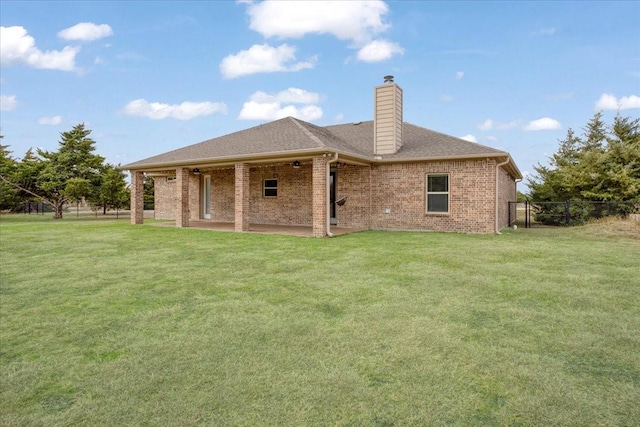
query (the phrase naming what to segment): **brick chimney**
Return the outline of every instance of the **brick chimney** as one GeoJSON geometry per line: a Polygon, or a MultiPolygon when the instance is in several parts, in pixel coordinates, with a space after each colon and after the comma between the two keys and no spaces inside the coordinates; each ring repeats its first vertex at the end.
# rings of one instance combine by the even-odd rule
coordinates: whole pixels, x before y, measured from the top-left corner
{"type": "Polygon", "coordinates": [[[393,76],[384,76],[384,84],[374,88],[374,154],[379,155],[396,153],[402,147],[403,135],[403,90],[393,80],[393,76]]]}

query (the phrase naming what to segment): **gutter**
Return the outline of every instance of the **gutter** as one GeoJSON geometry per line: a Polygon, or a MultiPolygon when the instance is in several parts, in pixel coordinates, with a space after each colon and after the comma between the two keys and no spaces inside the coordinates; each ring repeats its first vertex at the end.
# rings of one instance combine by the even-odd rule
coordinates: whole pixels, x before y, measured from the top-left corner
{"type": "Polygon", "coordinates": [[[496,165],[495,184],[495,234],[501,234],[499,228],[499,172],[501,167],[509,163],[511,157],[507,157],[505,161],[496,165]]]}
{"type": "MultiPolygon", "coordinates": [[[[146,171],[169,169],[177,167],[215,167],[219,166],[232,165],[239,162],[246,162],[254,164],[265,163],[269,163],[275,161],[294,160],[304,156],[314,156],[327,153],[327,147],[319,147],[317,148],[261,153],[254,153],[239,155],[188,159],[151,163],[137,164],[145,160],[120,166],[119,169],[124,170],[148,170],[146,171]]],[[[366,156],[335,150],[334,153],[340,153],[347,157],[366,164],[370,164],[372,159],[366,156]]]]}
{"type": "Polygon", "coordinates": [[[329,237],[334,237],[330,230],[331,225],[330,222],[330,211],[331,205],[330,196],[330,173],[331,163],[337,162],[339,154],[336,151],[334,154],[334,158],[326,163],[326,213],[325,218],[326,216],[326,235],[329,237]]]}
{"type": "MultiPolygon", "coordinates": [[[[181,167],[214,167],[229,166],[239,162],[248,162],[255,164],[298,159],[303,156],[313,156],[319,153],[326,153],[326,148],[318,147],[319,148],[294,150],[265,153],[257,153],[196,159],[187,159],[137,165],[136,162],[118,167],[122,170],[145,170],[150,172],[181,167]]],[[[379,158],[352,153],[339,150],[333,150],[334,155],[340,153],[350,163],[365,165],[378,164],[433,161],[448,160],[482,159],[506,156],[511,157],[506,152],[463,155],[422,157],[411,157],[379,158]]],[[[512,175],[517,178],[523,175],[511,161],[512,175]]]]}

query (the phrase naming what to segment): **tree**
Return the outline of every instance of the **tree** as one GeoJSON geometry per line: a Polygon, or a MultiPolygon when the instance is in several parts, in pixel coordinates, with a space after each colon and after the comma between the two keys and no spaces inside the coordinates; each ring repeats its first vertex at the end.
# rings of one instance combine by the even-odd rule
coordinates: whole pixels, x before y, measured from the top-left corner
{"type": "Polygon", "coordinates": [[[38,192],[54,206],[54,218],[62,218],[63,205],[69,201],[88,196],[92,188],[100,185],[100,174],[104,157],[94,154],[95,148],[95,141],[88,137],[92,130],[85,129],[84,124],[78,124],[70,131],[61,133],[60,146],[58,152],[50,152],[38,149],[38,153],[45,165],[38,176],[37,184],[38,192]]]}
{"type": "Polygon", "coordinates": [[[143,205],[145,210],[154,210],[154,181],[152,177],[146,176],[144,177],[143,186],[144,190],[143,191],[143,205]]]}
{"type": "Polygon", "coordinates": [[[129,191],[126,186],[125,175],[117,166],[106,164],[102,169],[100,180],[100,184],[91,194],[88,199],[90,204],[95,207],[103,210],[104,215],[108,209],[124,209],[129,203],[129,191]]]}
{"type": "MultiPolygon", "coordinates": [[[[19,191],[16,187],[11,185],[7,182],[13,180],[17,167],[17,163],[15,159],[11,157],[11,151],[8,150],[8,145],[0,145],[0,176],[5,177],[7,181],[1,179],[0,182],[0,210],[12,209],[15,205],[19,203],[19,191]]],[[[3,135],[0,135],[0,139],[2,139],[3,135]]]]}
{"type": "Polygon", "coordinates": [[[536,206],[537,210],[536,220],[550,224],[556,224],[564,221],[565,209],[571,209],[570,213],[575,222],[581,222],[593,216],[628,213],[634,204],[640,203],[640,119],[625,118],[617,114],[611,127],[602,122],[602,113],[596,113],[584,129],[583,137],[577,137],[572,129],[568,130],[566,138],[560,141],[558,150],[551,157],[549,166],[535,166],[536,175],[529,179],[530,195],[533,202],[562,202],[570,200],[577,202],[600,202],[600,208],[592,208],[586,203],[574,203],[567,205],[540,204],[536,206]],[[627,202],[620,204],[611,202],[627,202]]]}
{"type": "Polygon", "coordinates": [[[45,165],[42,159],[30,148],[25,154],[22,160],[17,164],[17,168],[13,178],[15,185],[19,188],[20,202],[41,201],[46,200],[49,204],[51,203],[39,194],[37,184],[38,178],[45,165]]]}

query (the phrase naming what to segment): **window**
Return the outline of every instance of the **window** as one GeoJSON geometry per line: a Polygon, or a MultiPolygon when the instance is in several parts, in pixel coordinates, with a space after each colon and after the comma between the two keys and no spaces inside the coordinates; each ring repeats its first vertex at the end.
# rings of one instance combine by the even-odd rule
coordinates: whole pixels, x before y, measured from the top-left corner
{"type": "Polygon", "coordinates": [[[429,174],[427,177],[427,190],[426,194],[427,204],[426,209],[427,213],[449,213],[449,174],[429,174]]]}
{"type": "Polygon", "coordinates": [[[277,197],[277,185],[278,183],[277,179],[265,179],[263,182],[263,196],[266,197],[277,197]]]}

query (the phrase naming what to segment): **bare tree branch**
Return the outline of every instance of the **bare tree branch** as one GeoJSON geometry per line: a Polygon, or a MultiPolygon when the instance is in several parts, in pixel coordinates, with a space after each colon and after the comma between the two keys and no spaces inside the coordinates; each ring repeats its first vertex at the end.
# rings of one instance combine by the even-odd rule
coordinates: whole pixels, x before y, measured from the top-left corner
{"type": "Polygon", "coordinates": [[[49,200],[42,196],[22,187],[12,182],[6,178],[4,176],[0,175],[0,179],[6,183],[20,190],[30,194],[53,206],[55,206],[56,205],[49,200]]]}

